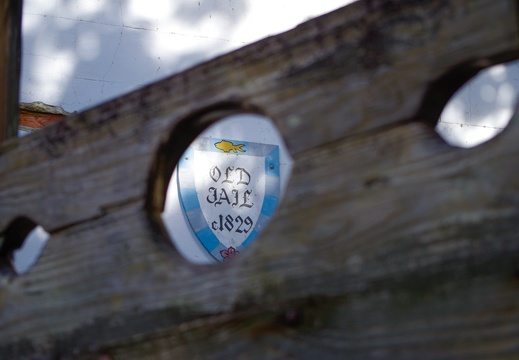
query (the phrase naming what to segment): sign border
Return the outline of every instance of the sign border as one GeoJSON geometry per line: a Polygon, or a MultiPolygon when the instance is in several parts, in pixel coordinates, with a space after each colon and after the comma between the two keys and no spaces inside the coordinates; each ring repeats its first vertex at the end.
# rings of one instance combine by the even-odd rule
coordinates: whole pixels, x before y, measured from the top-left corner
{"type": "Polygon", "coordinates": [[[277,145],[208,137],[201,137],[191,144],[180,160],[177,166],[177,183],[179,196],[182,208],[188,220],[189,225],[195,236],[212,257],[218,261],[222,262],[244,249],[256,238],[269,221],[278,205],[280,193],[280,171],[279,146],[277,145]],[[228,156],[262,156],[265,160],[265,192],[257,222],[253,229],[240,246],[227,248],[218,239],[211,228],[201,209],[196,190],[192,161],[195,151],[209,151],[222,153],[228,156]],[[244,152],[227,152],[217,148],[215,144],[222,141],[243,144],[244,152]]]}

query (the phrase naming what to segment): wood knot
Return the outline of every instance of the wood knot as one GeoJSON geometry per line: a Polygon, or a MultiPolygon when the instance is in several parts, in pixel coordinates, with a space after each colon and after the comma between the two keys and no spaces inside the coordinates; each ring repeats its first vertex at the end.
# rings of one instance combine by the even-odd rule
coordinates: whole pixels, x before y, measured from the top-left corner
{"type": "Polygon", "coordinates": [[[374,176],[369,178],[365,179],[364,184],[363,182],[364,187],[371,189],[387,185],[388,184],[390,180],[388,177],[384,176],[374,176]]]}
{"type": "Polygon", "coordinates": [[[295,327],[299,326],[302,322],[303,316],[302,312],[299,310],[294,308],[290,308],[285,311],[282,318],[282,322],[286,325],[290,327],[295,327]]]}

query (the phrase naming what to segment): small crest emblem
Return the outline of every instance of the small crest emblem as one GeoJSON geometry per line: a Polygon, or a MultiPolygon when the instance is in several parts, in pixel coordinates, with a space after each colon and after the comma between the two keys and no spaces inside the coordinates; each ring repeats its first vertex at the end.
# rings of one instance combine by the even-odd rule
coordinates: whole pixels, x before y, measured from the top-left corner
{"type": "Polygon", "coordinates": [[[278,204],[280,194],[279,147],[275,145],[242,141],[238,139],[220,139],[200,136],[188,149],[178,164],[177,177],[180,200],[191,229],[203,246],[216,260],[221,262],[230,260],[240,254],[241,250],[250,244],[270,219],[278,204]]]}

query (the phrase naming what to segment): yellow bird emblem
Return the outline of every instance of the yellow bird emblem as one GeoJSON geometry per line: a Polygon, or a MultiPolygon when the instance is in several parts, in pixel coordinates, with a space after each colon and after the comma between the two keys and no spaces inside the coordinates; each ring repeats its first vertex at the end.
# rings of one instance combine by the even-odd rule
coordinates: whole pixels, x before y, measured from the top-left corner
{"type": "Polygon", "coordinates": [[[225,152],[228,153],[232,151],[235,153],[239,152],[243,152],[247,151],[242,149],[242,147],[246,145],[244,144],[233,144],[232,142],[225,140],[221,140],[220,142],[213,144],[216,148],[225,152]]]}

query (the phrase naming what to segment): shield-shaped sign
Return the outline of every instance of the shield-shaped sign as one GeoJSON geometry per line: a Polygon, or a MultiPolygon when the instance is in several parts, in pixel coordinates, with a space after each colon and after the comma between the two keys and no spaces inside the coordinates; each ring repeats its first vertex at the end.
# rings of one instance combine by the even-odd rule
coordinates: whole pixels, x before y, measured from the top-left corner
{"type": "Polygon", "coordinates": [[[187,150],[178,164],[177,177],[179,193],[183,209],[192,230],[205,249],[219,262],[231,259],[254,240],[269,220],[277,206],[280,194],[280,174],[279,147],[275,145],[242,141],[238,139],[224,139],[208,137],[199,137],[187,150]]]}

